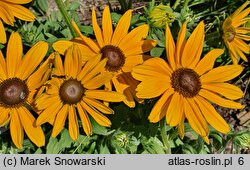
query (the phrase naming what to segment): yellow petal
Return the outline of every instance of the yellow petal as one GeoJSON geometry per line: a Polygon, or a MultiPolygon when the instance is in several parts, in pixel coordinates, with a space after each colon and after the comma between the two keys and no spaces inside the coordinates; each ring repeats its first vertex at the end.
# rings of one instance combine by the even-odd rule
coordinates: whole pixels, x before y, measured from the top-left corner
{"type": "Polygon", "coordinates": [[[250,7],[242,11],[237,15],[232,17],[232,25],[234,25],[234,23],[238,23],[236,22],[248,16],[250,12],[250,7]]]}
{"type": "Polygon", "coordinates": [[[166,79],[166,80],[170,79],[172,72],[173,72],[166,62],[163,59],[159,58],[152,58],[147,60],[141,65],[139,65],[132,69],[132,76],[136,79],[142,81],[147,80],[151,78],[158,78],[166,79]]]}
{"type": "Polygon", "coordinates": [[[55,120],[53,124],[53,128],[51,136],[55,138],[62,130],[65,124],[66,118],[67,118],[69,105],[68,106],[67,104],[63,106],[56,116],[55,120]]]}
{"type": "Polygon", "coordinates": [[[54,119],[54,118],[63,105],[61,101],[54,101],[52,105],[50,102],[50,106],[43,111],[39,116],[37,119],[36,124],[38,126],[44,124],[44,123],[50,121],[48,120],[54,119]]]}
{"type": "Polygon", "coordinates": [[[203,115],[207,122],[218,131],[225,134],[229,132],[230,131],[230,127],[229,126],[226,122],[214,108],[210,103],[203,98],[199,96],[196,96],[194,99],[196,103],[199,107],[202,112],[203,115]]]}
{"type": "Polygon", "coordinates": [[[8,6],[9,10],[11,10],[14,16],[22,20],[27,21],[34,21],[35,19],[35,17],[33,13],[32,13],[26,8],[20,5],[10,4],[5,4],[8,6]]]}
{"type": "Polygon", "coordinates": [[[108,6],[105,6],[104,10],[103,11],[102,25],[103,33],[104,44],[107,45],[111,43],[111,39],[113,34],[113,29],[112,22],[110,14],[110,11],[108,6]]]}
{"type": "Polygon", "coordinates": [[[68,127],[70,136],[75,142],[78,139],[79,135],[79,129],[77,117],[75,109],[73,105],[70,105],[69,108],[68,115],[69,123],[68,127]]]}
{"type": "MultiPolygon", "coordinates": [[[[174,93],[174,90],[171,88],[169,88],[160,98],[154,106],[150,113],[150,116],[149,114],[148,118],[150,122],[156,122],[160,120],[159,118],[163,116],[159,116],[164,113],[161,113],[164,105],[172,94],[174,93]]],[[[166,114],[165,112],[164,114],[166,114]]]]}
{"type": "Polygon", "coordinates": [[[46,42],[42,41],[41,41],[37,43],[36,43],[26,54],[22,59],[20,63],[20,66],[17,71],[16,76],[22,79],[23,80],[27,79],[36,68],[41,62],[45,56],[47,52],[48,48],[48,44],[46,42]]]}
{"type": "Polygon", "coordinates": [[[52,46],[54,50],[58,52],[60,54],[64,55],[65,51],[71,46],[73,45],[73,42],[72,41],[64,40],[60,40],[54,43],[53,44],[52,46]]]}
{"type": "Polygon", "coordinates": [[[5,29],[1,20],[0,21],[0,43],[5,44],[7,40],[6,37],[5,29]]]}
{"type": "Polygon", "coordinates": [[[176,68],[175,53],[175,44],[172,34],[168,25],[169,24],[166,24],[166,28],[165,39],[166,48],[167,58],[170,65],[173,70],[177,69],[176,68]]]}
{"type": "Polygon", "coordinates": [[[83,100],[84,102],[100,111],[101,112],[107,114],[114,114],[114,111],[113,110],[102,103],[94,99],[86,97],[84,97],[83,100]]]}
{"type": "Polygon", "coordinates": [[[99,47],[103,47],[104,45],[103,35],[101,30],[98,24],[96,14],[94,7],[92,7],[92,20],[93,30],[97,41],[99,45],[99,47]]]}
{"type": "Polygon", "coordinates": [[[84,84],[88,81],[93,78],[101,72],[103,71],[107,62],[107,58],[103,59],[98,63],[98,64],[93,67],[94,68],[87,73],[89,74],[87,74],[83,77],[81,81],[82,83],[83,84],[84,84]]]}
{"type": "Polygon", "coordinates": [[[244,68],[242,66],[238,65],[225,65],[227,66],[223,66],[215,68],[211,70],[205,74],[200,77],[200,79],[202,83],[219,82],[224,82],[232,79],[239,75],[243,70],[244,68]]]}
{"type": "Polygon", "coordinates": [[[137,87],[136,89],[137,93],[136,94],[138,98],[144,98],[148,99],[160,96],[161,95],[168,89],[171,87],[170,81],[164,79],[156,78],[152,78],[141,82],[137,87]]]}
{"type": "Polygon", "coordinates": [[[31,114],[29,110],[28,111],[25,107],[21,107],[18,109],[19,111],[18,115],[19,113],[21,123],[26,133],[30,140],[34,143],[39,147],[44,146],[45,144],[45,136],[41,127],[39,126],[35,126],[35,121],[36,121],[32,114],[31,114]]]}
{"type": "Polygon", "coordinates": [[[145,39],[148,34],[148,29],[149,29],[148,25],[144,24],[140,26],[135,28],[124,37],[118,45],[122,50],[122,51],[126,51],[132,48],[138,44],[142,39],[145,39]],[[128,43],[129,42],[131,43],[128,43]]]}
{"type": "MultiPolygon", "coordinates": [[[[132,73],[127,72],[129,73],[124,73],[120,74],[117,76],[119,80],[121,77],[125,83],[129,85],[128,89],[134,99],[139,103],[143,103],[143,99],[137,97],[136,94],[136,90],[135,90],[137,87],[139,83],[139,81],[134,79],[131,74],[132,73]]],[[[126,92],[126,90],[124,91],[126,92]]],[[[126,97],[126,93],[125,94],[126,97]]]]}
{"type": "Polygon", "coordinates": [[[123,66],[122,69],[123,72],[131,72],[134,67],[138,65],[143,63],[143,55],[141,54],[139,55],[131,56],[127,57],[123,66]]]}
{"type": "Polygon", "coordinates": [[[10,113],[9,115],[10,110],[5,108],[1,107],[0,114],[0,127],[5,126],[6,122],[7,124],[10,118],[10,113]]]}
{"type": "Polygon", "coordinates": [[[173,126],[177,126],[181,121],[182,118],[184,114],[183,111],[183,105],[180,103],[183,103],[183,97],[178,93],[174,93],[172,97],[167,110],[166,117],[167,124],[168,124],[173,127],[173,126]]]}
{"type": "Polygon", "coordinates": [[[157,43],[157,41],[153,40],[143,40],[139,42],[134,46],[132,46],[134,47],[129,49],[125,51],[124,52],[125,56],[135,55],[142,54],[149,51],[155,47],[157,43]]]}
{"type": "Polygon", "coordinates": [[[67,49],[65,56],[64,67],[65,75],[69,77],[71,77],[75,79],[80,71],[82,64],[81,55],[78,46],[73,44],[72,46],[67,49]]]}
{"type": "Polygon", "coordinates": [[[201,89],[199,93],[199,95],[214,103],[219,105],[223,107],[237,109],[241,109],[245,107],[239,103],[229,100],[222,98],[216,94],[204,89],[201,89]]]}
{"type": "Polygon", "coordinates": [[[7,79],[6,68],[6,63],[3,55],[0,49],[0,80],[4,80],[7,79]]]}
{"type": "Polygon", "coordinates": [[[183,67],[194,68],[200,59],[201,54],[202,52],[204,40],[205,35],[204,32],[204,24],[202,20],[195,29],[187,41],[184,48],[182,56],[182,65],[183,67]]]}
{"type": "Polygon", "coordinates": [[[83,129],[84,131],[87,136],[90,136],[92,132],[92,126],[89,118],[85,110],[80,103],[77,103],[77,109],[82,123],[83,129]]]}
{"type": "Polygon", "coordinates": [[[1,3],[0,8],[0,12],[1,20],[2,20],[7,24],[13,26],[15,21],[14,16],[11,10],[10,11],[7,5],[6,4],[8,3],[2,2],[1,3]]]}
{"type": "Polygon", "coordinates": [[[85,43],[97,54],[99,53],[100,49],[98,45],[91,39],[83,35],[82,34],[76,23],[73,21],[72,20],[72,25],[77,33],[81,38],[84,42],[85,43]]]}
{"type": "Polygon", "coordinates": [[[36,104],[38,109],[41,110],[43,110],[51,106],[51,103],[54,103],[56,101],[60,101],[60,97],[58,95],[52,96],[45,94],[43,95],[36,100],[36,104]]]}
{"type": "Polygon", "coordinates": [[[206,137],[202,137],[204,141],[208,144],[210,144],[210,140],[209,140],[208,136],[204,136],[206,137]]]}
{"type": "Polygon", "coordinates": [[[233,18],[234,18],[239,15],[244,8],[249,4],[249,1],[247,1],[243,4],[236,10],[235,11],[231,16],[233,18]]]}
{"type": "Polygon", "coordinates": [[[39,88],[49,79],[51,71],[52,64],[54,60],[54,53],[52,53],[43,63],[31,76],[30,75],[26,83],[30,90],[37,89],[39,88]]]}
{"type": "Polygon", "coordinates": [[[11,113],[10,128],[10,132],[13,143],[20,149],[22,148],[23,139],[24,135],[23,128],[20,121],[19,117],[18,113],[19,114],[15,109],[11,109],[11,113]]]}
{"type": "Polygon", "coordinates": [[[182,118],[179,124],[178,125],[178,132],[181,139],[183,139],[185,134],[184,123],[185,117],[183,113],[182,118]]]}
{"type": "Polygon", "coordinates": [[[250,53],[250,46],[242,40],[238,38],[233,38],[235,39],[231,42],[238,46],[239,49],[245,53],[248,54],[250,53]]]}
{"type": "Polygon", "coordinates": [[[21,4],[26,4],[32,1],[33,0],[14,0],[16,1],[10,0],[2,0],[8,2],[8,3],[21,4]]]}
{"type": "Polygon", "coordinates": [[[94,57],[87,62],[86,63],[83,67],[79,74],[78,73],[77,80],[80,81],[88,75],[89,75],[89,74],[96,66],[100,61],[101,59],[101,55],[98,55],[94,57]]]}
{"type": "Polygon", "coordinates": [[[62,75],[66,75],[65,74],[63,65],[62,60],[58,52],[55,52],[55,62],[54,60],[55,69],[53,73],[56,75],[60,75],[58,76],[62,75]]]}
{"type": "Polygon", "coordinates": [[[102,73],[94,77],[86,82],[85,81],[84,87],[87,89],[96,89],[102,86],[106,83],[110,81],[112,79],[113,75],[113,74],[109,72],[105,72],[103,73],[102,73]]]}
{"type": "Polygon", "coordinates": [[[99,125],[109,127],[111,126],[111,123],[109,119],[105,116],[99,112],[95,109],[91,107],[84,102],[81,102],[82,107],[90,114],[99,125]]]}
{"type": "Polygon", "coordinates": [[[99,100],[101,100],[109,102],[119,102],[124,100],[124,96],[121,94],[113,91],[99,90],[88,90],[85,92],[85,96],[99,100]]]}
{"type": "Polygon", "coordinates": [[[12,33],[9,39],[7,47],[6,57],[6,61],[8,77],[10,78],[15,77],[16,70],[19,68],[19,64],[21,60],[23,51],[22,41],[20,36],[19,33],[13,32],[12,33]],[[14,49],[16,50],[13,50],[14,49]]]}
{"type": "Polygon", "coordinates": [[[214,63],[215,61],[220,55],[224,53],[224,50],[220,49],[213,49],[204,56],[197,65],[194,70],[198,75],[201,75],[212,69],[213,69],[214,63]]]}
{"type": "Polygon", "coordinates": [[[234,100],[242,98],[244,94],[243,93],[241,89],[234,85],[232,85],[228,83],[213,83],[209,84],[206,84],[202,85],[202,88],[206,89],[213,92],[217,93],[224,96],[225,97],[229,99],[234,100]]]}
{"type": "Polygon", "coordinates": [[[135,102],[133,98],[133,96],[130,91],[129,88],[130,88],[128,84],[124,78],[122,76],[118,75],[112,78],[112,82],[114,86],[116,91],[125,96],[123,102],[128,106],[131,108],[135,107],[135,102]]]}
{"type": "Polygon", "coordinates": [[[189,99],[185,98],[184,98],[183,102],[184,106],[184,111],[186,118],[187,118],[189,123],[193,130],[197,132],[199,135],[203,136],[207,136],[208,134],[208,127],[202,115],[201,114],[200,110],[199,110],[194,102],[191,103],[189,99]]]}
{"type": "Polygon", "coordinates": [[[187,22],[184,22],[184,23],[181,28],[178,34],[178,36],[176,46],[176,65],[179,66],[181,65],[181,58],[183,50],[185,46],[186,40],[185,41],[186,37],[186,30],[187,22]]]}
{"type": "Polygon", "coordinates": [[[112,37],[111,44],[114,45],[118,45],[123,38],[127,35],[129,27],[130,27],[130,23],[132,14],[132,10],[127,10],[125,13],[120,19],[116,27],[112,37]]]}

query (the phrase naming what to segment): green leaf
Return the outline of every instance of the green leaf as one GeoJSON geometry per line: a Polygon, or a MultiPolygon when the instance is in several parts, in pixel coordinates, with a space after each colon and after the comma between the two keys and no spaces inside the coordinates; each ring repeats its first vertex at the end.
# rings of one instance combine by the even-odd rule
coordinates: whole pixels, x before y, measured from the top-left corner
{"type": "Polygon", "coordinates": [[[80,6],[80,3],[77,1],[73,2],[71,2],[69,7],[68,10],[73,11],[77,10],[80,6]]]}
{"type": "Polygon", "coordinates": [[[162,142],[156,137],[151,137],[147,140],[146,138],[143,139],[142,144],[144,148],[148,153],[155,154],[163,154],[165,153],[163,147],[164,149],[162,142]]]}
{"type": "Polygon", "coordinates": [[[160,47],[156,47],[154,48],[150,51],[150,55],[154,57],[160,57],[164,51],[166,49],[161,47],[160,47]]]}
{"type": "Polygon", "coordinates": [[[109,131],[108,130],[106,127],[100,125],[92,118],[90,118],[92,126],[92,132],[95,134],[106,136],[107,136],[113,133],[115,130],[109,131]]]}
{"type": "Polygon", "coordinates": [[[108,149],[107,145],[103,144],[105,145],[101,144],[100,147],[100,154],[110,154],[109,147],[108,149]]]}
{"type": "Polygon", "coordinates": [[[61,136],[59,140],[56,138],[50,137],[49,141],[46,148],[46,153],[49,154],[57,154],[64,150],[66,149],[64,148],[68,148],[72,145],[73,141],[69,135],[68,131],[67,129],[63,129],[61,133],[61,136]]]}
{"type": "Polygon", "coordinates": [[[111,18],[113,22],[117,24],[120,19],[122,15],[120,14],[119,14],[112,12],[111,14],[111,18]]]}
{"type": "Polygon", "coordinates": [[[213,140],[213,147],[217,150],[221,149],[223,146],[223,140],[222,136],[216,133],[212,133],[208,136],[211,137],[213,140]]]}
{"type": "Polygon", "coordinates": [[[48,1],[46,0],[36,0],[37,2],[38,8],[39,6],[41,10],[45,13],[47,13],[48,7],[48,1]]]}

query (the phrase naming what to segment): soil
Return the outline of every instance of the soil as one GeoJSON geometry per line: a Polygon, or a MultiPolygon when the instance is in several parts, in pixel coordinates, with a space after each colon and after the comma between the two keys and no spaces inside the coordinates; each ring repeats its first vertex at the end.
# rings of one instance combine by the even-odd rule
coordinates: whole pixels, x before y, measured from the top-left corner
{"type": "MultiPolygon", "coordinates": [[[[102,12],[106,4],[107,5],[108,5],[108,1],[106,0],[69,0],[69,3],[77,1],[79,1],[80,5],[80,7],[77,12],[78,12],[80,20],[84,25],[90,25],[91,23],[91,13],[92,7],[95,7],[97,18],[100,23],[101,20],[102,12]]],[[[143,2],[139,0],[133,0],[132,3],[133,12],[136,13],[140,13],[143,11],[143,7],[147,5],[148,2],[143,2]]],[[[54,0],[48,0],[49,8],[49,13],[50,11],[51,10],[58,10],[57,6],[54,0]]],[[[110,3],[112,7],[112,9],[120,9],[120,6],[118,1],[116,0],[109,0],[110,3]]]]}

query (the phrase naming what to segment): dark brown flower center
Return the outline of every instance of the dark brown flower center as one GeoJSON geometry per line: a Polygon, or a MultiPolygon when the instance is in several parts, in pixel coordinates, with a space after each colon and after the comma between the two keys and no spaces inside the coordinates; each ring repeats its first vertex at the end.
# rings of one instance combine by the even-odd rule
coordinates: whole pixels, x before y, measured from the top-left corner
{"type": "Polygon", "coordinates": [[[102,59],[107,58],[107,63],[105,67],[108,71],[110,71],[115,72],[120,70],[124,64],[125,62],[125,57],[121,49],[115,46],[111,45],[107,45],[102,48],[100,52],[102,53],[102,59]]]}
{"type": "Polygon", "coordinates": [[[0,84],[0,103],[6,107],[17,107],[24,104],[25,103],[27,98],[28,98],[29,92],[29,91],[28,87],[24,81],[18,78],[11,78],[4,81],[0,84]]]}
{"type": "Polygon", "coordinates": [[[185,97],[191,98],[198,94],[201,88],[201,83],[200,81],[199,76],[194,70],[186,68],[179,68],[173,72],[171,79],[171,84],[175,91],[178,92],[185,97]]]}
{"type": "Polygon", "coordinates": [[[70,79],[66,81],[64,81],[59,90],[59,95],[62,101],[67,104],[75,104],[79,102],[82,98],[84,94],[85,90],[85,89],[80,82],[75,79],[70,79]]]}

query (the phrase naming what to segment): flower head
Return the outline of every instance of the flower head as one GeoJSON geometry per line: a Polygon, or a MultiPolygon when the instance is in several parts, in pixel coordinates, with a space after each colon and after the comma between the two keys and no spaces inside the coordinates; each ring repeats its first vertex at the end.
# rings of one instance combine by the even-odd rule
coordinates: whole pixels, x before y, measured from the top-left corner
{"type": "Polygon", "coordinates": [[[22,20],[27,21],[34,21],[35,17],[29,10],[22,6],[20,5],[25,4],[26,4],[32,1],[33,0],[1,0],[0,3],[0,43],[6,43],[6,37],[5,30],[3,24],[1,20],[3,20],[6,24],[14,26],[15,18],[13,17],[16,17],[22,20]]]}
{"type": "Polygon", "coordinates": [[[250,7],[246,9],[244,9],[249,3],[249,1],[246,1],[242,6],[237,9],[234,13],[224,20],[222,28],[223,30],[223,39],[229,51],[229,54],[234,64],[237,64],[238,62],[239,57],[243,59],[244,61],[248,61],[248,60],[245,55],[246,54],[250,54],[250,48],[248,44],[243,41],[250,41],[250,35],[249,37],[250,29],[250,28],[244,26],[244,24],[250,21],[249,17],[246,17],[249,15],[250,11],[250,7]]]}
{"type": "Polygon", "coordinates": [[[68,118],[68,127],[70,136],[74,141],[79,137],[79,132],[77,112],[81,120],[84,131],[88,137],[92,132],[92,128],[89,116],[90,115],[99,125],[109,127],[111,124],[110,120],[102,114],[113,114],[113,110],[108,107],[100,101],[113,102],[121,102],[125,97],[119,93],[111,91],[101,90],[98,89],[112,78],[112,74],[107,72],[101,73],[108,59],[101,60],[101,55],[94,57],[86,62],[82,62],[82,58],[79,47],[74,44],[66,50],[65,59],[63,63],[58,52],[55,58],[55,69],[52,73],[52,78],[47,82],[48,88],[36,101],[36,106],[41,112],[36,122],[37,126],[50,121],[53,125],[52,137],[56,137],[60,133],[64,126],[67,118],[68,118]]]}
{"type": "Polygon", "coordinates": [[[153,26],[160,28],[164,27],[166,24],[174,22],[175,18],[176,18],[175,14],[170,6],[165,5],[161,4],[160,4],[156,6],[155,6],[149,14],[150,19],[153,23],[153,26]]]}
{"type": "Polygon", "coordinates": [[[43,132],[40,126],[34,126],[35,119],[31,112],[26,108],[26,105],[32,106],[33,101],[37,91],[47,80],[49,76],[50,70],[50,62],[49,58],[38,68],[38,66],[44,58],[47,52],[48,48],[48,44],[43,41],[36,43],[22,58],[23,48],[20,35],[17,33],[12,33],[8,42],[7,47],[6,56],[5,60],[1,51],[0,52],[0,94],[1,92],[0,101],[0,126],[3,126],[9,123],[11,136],[14,143],[18,148],[22,148],[22,143],[24,136],[24,130],[30,139],[30,140],[40,147],[44,145],[45,139],[43,132]]]}
{"type": "MultiPolygon", "coordinates": [[[[92,23],[94,32],[96,37],[96,41],[82,35],[77,25],[73,21],[73,25],[76,31],[80,36],[81,40],[77,39],[77,41],[80,45],[81,51],[83,55],[95,56],[101,54],[102,54],[102,59],[107,59],[107,62],[105,66],[105,71],[114,74],[110,82],[105,83],[106,89],[111,90],[113,85],[115,87],[116,91],[122,93],[127,97],[123,102],[130,107],[134,107],[135,105],[134,99],[135,95],[134,89],[138,82],[133,79],[130,73],[132,68],[137,65],[142,63],[143,61],[144,52],[148,52],[150,50],[156,45],[156,41],[152,40],[145,40],[148,33],[148,25],[142,25],[134,29],[128,33],[129,28],[132,14],[132,10],[128,10],[121,18],[118,23],[114,31],[113,30],[109,7],[106,6],[103,13],[102,22],[102,30],[99,26],[97,22],[96,13],[94,9],[92,11],[92,23]]],[[[65,49],[70,46],[74,42],[66,41],[59,41],[53,44],[54,49],[64,54],[65,49]]]]}
{"type": "Polygon", "coordinates": [[[186,117],[191,127],[208,142],[208,138],[207,137],[209,132],[207,122],[217,130],[223,133],[228,133],[230,128],[223,118],[218,114],[210,102],[212,102],[224,107],[239,109],[243,108],[242,105],[233,101],[242,97],[243,93],[238,87],[224,82],[232,79],[242,73],[243,67],[236,65],[230,65],[213,68],[214,63],[217,57],[223,53],[223,50],[219,49],[215,49],[206,54],[201,60],[200,57],[203,49],[204,37],[204,23],[200,22],[187,41],[186,38],[186,27],[187,23],[184,23],[179,33],[176,45],[174,41],[168,25],[166,25],[166,50],[168,63],[160,58],[150,58],[141,65],[135,67],[132,71],[132,76],[141,82],[137,87],[137,97],[147,99],[160,96],[160,98],[154,106],[148,118],[149,118],[150,122],[158,122],[166,115],[166,122],[171,126],[178,126],[180,135],[182,138],[184,135],[184,121],[186,117]]]}

